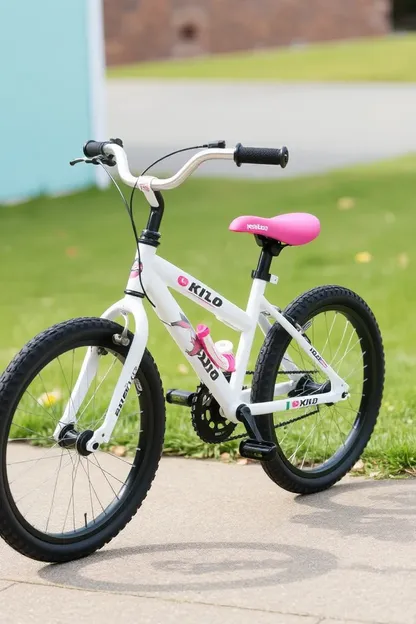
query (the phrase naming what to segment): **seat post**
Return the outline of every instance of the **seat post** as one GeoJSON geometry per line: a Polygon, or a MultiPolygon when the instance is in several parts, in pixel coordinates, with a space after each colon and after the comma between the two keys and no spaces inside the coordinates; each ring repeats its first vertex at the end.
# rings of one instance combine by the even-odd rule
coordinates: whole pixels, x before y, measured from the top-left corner
{"type": "Polygon", "coordinates": [[[258,245],[262,247],[262,248],[258,262],[257,269],[253,271],[251,275],[253,279],[261,279],[269,283],[271,277],[270,270],[272,259],[280,254],[281,250],[286,246],[278,241],[259,235],[254,236],[258,245]]]}
{"type": "Polygon", "coordinates": [[[269,250],[263,248],[260,254],[258,262],[257,269],[253,271],[251,275],[253,279],[260,279],[269,282],[271,277],[270,272],[271,262],[273,257],[269,250]]]}

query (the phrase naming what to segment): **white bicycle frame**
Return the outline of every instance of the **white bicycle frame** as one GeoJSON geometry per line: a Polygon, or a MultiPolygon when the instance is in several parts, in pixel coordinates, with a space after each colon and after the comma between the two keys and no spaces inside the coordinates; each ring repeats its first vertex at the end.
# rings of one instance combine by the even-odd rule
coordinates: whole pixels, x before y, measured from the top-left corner
{"type": "MultiPolygon", "coordinates": [[[[155,306],[154,310],[199,378],[208,388],[220,406],[222,415],[230,421],[237,423],[237,409],[243,404],[248,406],[251,412],[255,416],[342,401],[348,398],[349,386],[330,366],[302,333],[302,328],[296,327],[283,315],[279,309],[268,302],[264,295],[267,282],[260,279],[253,280],[246,310],[242,310],[204,283],[157,255],[156,247],[139,243],[140,267],[137,253],[124,297],[105,311],[101,317],[110,320],[131,315],[134,319],[135,333],[102,425],[96,430],[87,445],[87,451],[96,451],[100,444],[109,441],[118,417],[137,372],[148,340],[148,323],[142,286],[155,306]],[[255,403],[250,402],[251,388],[242,389],[257,326],[265,335],[271,326],[268,317],[281,325],[311,360],[331,382],[329,392],[255,403]],[[200,348],[196,333],[178,304],[169,289],[176,291],[212,313],[220,321],[241,333],[235,360],[235,370],[228,381],[222,371],[212,362],[204,349],[200,348]]],[[[122,179],[131,186],[136,185],[143,191],[151,205],[155,205],[153,190],[177,186],[204,160],[216,153],[215,157],[229,157],[231,150],[207,150],[198,154],[174,177],[164,181],[153,178],[134,178],[129,171],[124,150],[117,146],[109,146],[108,152],[116,155],[118,168],[122,179]],[[187,166],[188,175],[183,173],[187,166]]],[[[54,433],[55,439],[59,439],[60,430],[66,425],[77,421],[76,417],[98,369],[99,354],[97,347],[90,347],[71,395],[54,433]]],[[[275,384],[274,396],[278,397],[286,394],[295,388],[301,374],[286,353],[283,366],[290,381],[275,384]]]]}

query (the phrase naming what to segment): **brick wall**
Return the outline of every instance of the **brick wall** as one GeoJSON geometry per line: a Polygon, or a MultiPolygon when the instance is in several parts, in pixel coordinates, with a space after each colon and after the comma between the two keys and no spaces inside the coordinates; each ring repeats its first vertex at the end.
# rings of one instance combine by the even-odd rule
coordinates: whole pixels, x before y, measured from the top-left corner
{"type": "Polygon", "coordinates": [[[390,0],[104,0],[104,6],[107,61],[110,65],[153,59],[227,52],[238,50],[286,45],[298,42],[308,42],[386,34],[390,29],[390,0]]]}

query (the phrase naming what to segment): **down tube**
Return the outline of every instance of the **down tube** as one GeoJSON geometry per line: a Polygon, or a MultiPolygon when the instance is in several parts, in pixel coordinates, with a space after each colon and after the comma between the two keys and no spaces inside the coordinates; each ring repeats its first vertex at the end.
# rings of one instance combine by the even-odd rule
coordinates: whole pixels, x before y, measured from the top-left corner
{"type": "Polygon", "coordinates": [[[221,371],[215,368],[201,349],[194,329],[165,284],[153,273],[151,285],[147,288],[150,296],[155,305],[155,312],[181,350],[201,381],[205,384],[224,411],[227,418],[234,422],[238,422],[236,418],[236,410],[239,404],[238,397],[234,397],[229,384],[221,371]]]}

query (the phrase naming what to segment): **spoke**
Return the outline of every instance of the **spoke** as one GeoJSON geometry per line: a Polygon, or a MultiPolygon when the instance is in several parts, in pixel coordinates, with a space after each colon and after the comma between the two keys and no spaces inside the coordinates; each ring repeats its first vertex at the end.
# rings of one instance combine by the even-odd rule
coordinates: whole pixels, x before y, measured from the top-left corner
{"type": "Polygon", "coordinates": [[[86,472],[88,480],[89,486],[90,501],[91,507],[92,518],[94,523],[95,523],[95,515],[93,505],[92,491],[89,467],[91,465],[90,464],[87,457],[87,470],[86,472]]]}
{"type": "MultiPolygon", "coordinates": [[[[55,419],[37,399],[30,393],[28,389],[26,389],[25,393],[26,393],[43,409],[48,416],[54,423],[55,424],[56,423],[55,419]]],[[[39,415],[33,414],[34,416],[39,417],[39,415]]],[[[30,415],[30,412],[26,412],[29,413],[30,415]]]]}
{"type": "Polygon", "coordinates": [[[93,395],[89,400],[87,404],[79,415],[78,420],[82,417],[88,407],[93,400],[95,396],[96,393],[104,382],[117,360],[114,358],[113,362],[103,379],[101,381],[93,395]]]}
{"type": "MultiPolygon", "coordinates": [[[[337,418],[332,418],[338,430],[340,437],[342,445],[345,449],[345,435],[341,430],[339,426],[337,418]]],[[[333,406],[337,416],[339,416],[339,414],[337,408],[334,406],[333,406]]]]}
{"type": "MultiPolygon", "coordinates": [[[[359,368],[360,364],[358,362],[358,365],[344,378],[344,382],[345,381],[351,377],[357,370],[359,368]]],[[[363,373],[368,366],[369,365],[365,365],[361,368],[363,368],[363,373]]],[[[367,378],[366,377],[363,381],[363,384],[369,379],[367,378]]]]}
{"type": "Polygon", "coordinates": [[[325,427],[324,429],[324,435],[326,439],[325,456],[323,457],[325,457],[324,461],[326,461],[328,454],[328,449],[330,446],[329,436],[327,431],[325,427]]]}
{"type": "MultiPolygon", "coordinates": [[[[30,466],[30,470],[33,470],[35,466],[36,466],[38,462],[44,459],[48,459],[51,457],[48,453],[40,457],[33,460],[27,460],[30,461],[34,461],[35,465],[31,467],[30,466]]],[[[10,481],[9,485],[16,482],[22,475],[27,474],[28,470],[24,470],[15,478],[11,481],[10,481]]],[[[59,444],[57,443],[56,442],[53,446],[49,447],[48,452],[52,449],[53,449],[59,444]]],[[[17,463],[27,463],[24,461],[20,462],[14,462],[17,463]]],[[[6,466],[8,465],[12,465],[13,464],[7,463],[6,466]]]]}
{"type": "Polygon", "coordinates": [[[115,477],[110,473],[103,469],[100,463],[96,454],[93,454],[93,456],[99,469],[100,469],[103,474],[115,497],[119,500],[119,496],[118,495],[115,491],[109,480],[107,476],[107,474],[124,485],[124,482],[115,477]]]}
{"type": "MultiPolygon", "coordinates": [[[[54,478],[54,474],[50,476],[49,476],[41,483],[34,489],[31,489],[27,492],[17,500],[14,501],[16,505],[27,496],[37,491],[40,487],[48,482],[54,478]]],[[[70,462],[66,463],[64,467],[62,468],[65,468],[69,466],[72,461],[72,457],[70,462]]]]}
{"type": "Polygon", "coordinates": [[[123,458],[113,454],[109,452],[105,455],[112,457],[129,465],[130,466],[134,466],[134,463],[132,463],[124,459],[123,458]]]}
{"type": "MultiPolygon", "coordinates": [[[[66,387],[67,387],[69,395],[69,400],[72,404],[73,409],[74,413],[74,418],[76,414],[75,410],[75,407],[72,396],[72,373],[71,376],[71,390],[70,388],[67,381],[59,356],[58,355],[57,359],[61,369],[65,382],[66,387]]],[[[74,348],[72,351],[73,355],[73,360],[74,358],[74,348]]],[[[73,373],[73,369],[72,367],[72,371],[73,373]]]]}
{"type": "Polygon", "coordinates": [[[64,449],[62,449],[61,452],[60,460],[56,476],[52,498],[51,503],[50,509],[46,524],[45,531],[46,533],[48,530],[48,528],[51,515],[56,492],[59,475],[62,463],[62,461],[64,453],[64,449]]]}
{"type": "MultiPolygon", "coordinates": [[[[40,372],[39,371],[38,375],[41,380],[44,390],[45,393],[49,403],[49,398],[50,396],[46,389],[46,387],[40,372]]],[[[54,422],[56,422],[56,417],[55,410],[53,407],[53,403],[52,405],[52,413],[51,417],[53,418],[54,422]]]]}
{"type": "Polygon", "coordinates": [[[299,355],[301,363],[301,370],[306,370],[309,368],[305,365],[304,356],[305,358],[305,354],[304,352],[295,341],[291,340],[291,345],[294,351],[299,355]]]}
{"type": "Polygon", "coordinates": [[[316,427],[316,423],[315,422],[315,426],[307,436],[304,441],[299,444],[299,442],[301,438],[302,432],[301,433],[298,439],[298,444],[293,454],[290,456],[289,460],[291,463],[291,461],[293,457],[296,458],[296,454],[300,447],[301,447],[302,443],[304,443],[307,441],[314,431],[316,427]]]}
{"type": "Polygon", "coordinates": [[[54,439],[52,438],[48,438],[44,437],[38,438],[31,438],[26,437],[22,438],[8,438],[8,445],[9,443],[18,442],[28,442],[39,441],[47,439],[54,439]]]}
{"type": "Polygon", "coordinates": [[[73,468],[72,471],[72,481],[71,496],[68,504],[67,511],[65,517],[62,532],[63,535],[70,507],[72,502],[73,512],[73,516],[74,532],[75,530],[75,521],[74,498],[74,485],[80,463],[81,457],[82,456],[78,455],[78,461],[75,466],[71,455],[71,460],[73,468]]]}
{"type": "MultiPolygon", "coordinates": [[[[119,478],[115,476],[111,473],[102,467],[100,463],[96,454],[94,454],[94,456],[98,464],[98,466],[102,472],[111,477],[117,481],[124,486],[125,485],[125,481],[120,480],[119,478]]],[[[118,495],[116,494],[115,494],[116,496],[118,495]]]]}
{"type": "MultiPolygon", "coordinates": [[[[95,425],[96,420],[95,416],[96,412],[95,407],[95,399],[97,391],[97,380],[98,374],[95,375],[94,385],[93,402],[92,411],[93,409],[93,413],[94,425],[90,428],[95,429],[96,423],[95,425]]],[[[97,374],[98,372],[98,365],[97,367],[97,374]]]]}
{"type": "MultiPolygon", "coordinates": [[[[20,407],[17,407],[16,410],[28,415],[35,417],[37,419],[39,418],[39,414],[29,411],[20,407]]],[[[33,396],[31,394],[30,396],[35,400],[33,396]]],[[[29,394],[30,394],[27,390],[25,391],[29,394]]],[[[14,424],[13,422],[12,424],[14,424]]]]}
{"type": "MultiPolygon", "coordinates": [[[[334,366],[334,370],[338,368],[342,363],[347,355],[357,346],[357,344],[361,343],[361,339],[359,336],[357,340],[353,345],[353,346],[348,349],[349,346],[351,342],[353,336],[355,332],[351,335],[351,336],[347,346],[347,349],[344,354],[341,358],[334,366]]],[[[364,357],[365,353],[360,352],[360,356],[364,357]]]]}
{"type": "MultiPolygon", "coordinates": [[[[305,452],[303,460],[301,465],[301,469],[303,469],[304,464],[307,457],[307,454],[309,450],[311,444],[315,438],[315,435],[313,435],[309,442],[309,443],[305,452]]],[[[318,414],[319,416],[319,422],[320,420],[320,412],[318,412],[315,417],[315,425],[313,429],[313,431],[315,431],[318,423],[318,414]]]]}
{"type": "MultiPolygon", "coordinates": [[[[349,321],[346,317],[345,325],[342,336],[337,349],[332,359],[331,360],[330,365],[332,368],[332,365],[338,354],[345,337],[349,323],[349,321]]],[[[353,330],[354,331],[355,331],[354,327],[353,330]]]]}
{"type": "MultiPolygon", "coordinates": [[[[324,346],[322,351],[321,352],[322,357],[329,343],[331,334],[338,314],[339,313],[335,312],[334,319],[331,325],[331,327],[328,334],[328,331],[327,312],[324,312],[325,322],[327,333],[327,339],[324,346]]],[[[330,346],[330,357],[332,360],[332,350],[330,346]]]]}
{"type": "MultiPolygon", "coordinates": [[[[102,510],[104,514],[106,514],[105,510],[100,500],[92,483],[92,482],[89,477],[89,467],[90,461],[88,457],[86,457],[88,469],[88,473],[86,470],[82,462],[81,461],[81,466],[86,474],[88,479],[91,486],[92,491],[93,491],[102,510]]],[[[95,518],[94,516],[94,520],[95,522],[95,518]]]]}
{"type": "Polygon", "coordinates": [[[38,462],[38,461],[50,459],[59,457],[62,455],[58,455],[46,456],[46,455],[40,458],[35,458],[26,460],[22,460],[14,462],[8,462],[7,465],[8,466],[32,462],[38,462]]]}

